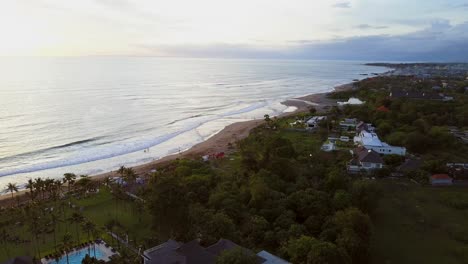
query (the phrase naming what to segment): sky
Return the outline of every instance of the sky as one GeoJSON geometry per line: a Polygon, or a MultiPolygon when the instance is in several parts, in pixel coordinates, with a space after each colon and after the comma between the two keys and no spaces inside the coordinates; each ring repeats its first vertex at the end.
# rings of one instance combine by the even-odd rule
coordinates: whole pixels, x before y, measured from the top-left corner
{"type": "Polygon", "coordinates": [[[211,57],[269,58],[370,60],[468,61],[468,0],[436,1],[432,0],[234,0],[80,0],[0,0],[0,56],[83,56],[106,55],[211,57]]]}

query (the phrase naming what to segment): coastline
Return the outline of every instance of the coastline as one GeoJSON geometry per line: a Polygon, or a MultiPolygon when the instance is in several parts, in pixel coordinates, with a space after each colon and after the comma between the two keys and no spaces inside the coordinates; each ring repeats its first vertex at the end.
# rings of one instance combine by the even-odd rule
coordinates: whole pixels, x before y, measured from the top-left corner
{"type": "MultiPolygon", "coordinates": [[[[262,118],[256,120],[252,120],[234,123],[227,126],[206,140],[195,145],[188,149],[177,154],[173,154],[150,162],[132,167],[138,175],[145,175],[156,169],[169,163],[177,159],[186,158],[190,159],[199,158],[204,155],[207,155],[222,152],[229,154],[234,151],[230,146],[247,137],[252,129],[262,124],[264,121],[262,118]]],[[[334,87],[332,91],[320,93],[310,94],[302,97],[292,98],[282,102],[285,106],[297,108],[291,112],[281,114],[277,117],[284,117],[301,113],[307,112],[311,106],[315,107],[319,112],[324,111],[336,104],[336,100],[330,99],[326,95],[336,91],[344,91],[353,89],[353,82],[334,87]]],[[[13,199],[10,193],[5,193],[0,196],[0,206],[7,206],[15,202],[17,196],[22,197],[28,190],[22,190],[13,194],[13,199]]],[[[90,175],[90,178],[95,181],[100,181],[108,177],[118,176],[117,171],[112,171],[94,175],[90,175]]]]}

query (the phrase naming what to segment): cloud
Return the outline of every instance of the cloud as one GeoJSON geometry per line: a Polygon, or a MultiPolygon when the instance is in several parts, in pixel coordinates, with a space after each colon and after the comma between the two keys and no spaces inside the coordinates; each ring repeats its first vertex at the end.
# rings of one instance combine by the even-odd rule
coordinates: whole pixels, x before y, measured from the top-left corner
{"type": "Polygon", "coordinates": [[[351,3],[349,2],[340,2],[335,4],[332,6],[335,8],[351,8],[351,3]]]}
{"type": "Polygon", "coordinates": [[[358,24],[360,25],[356,25],[355,28],[366,30],[369,29],[385,29],[389,27],[387,26],[374,26],[367,24],[358,24]]]}
{"type": "Polygon", "coordinates": [[[190,46],[153,46],[149,45],[144,47],[145,51],[172,56],[205,57],[217,57],[293,59],[318,59],[396,61],[461,61],[468,62],[468,22],[456,25],[452,25],[438,21],[425,29],[402,35],[385,35],[361,36],[346,38],[339,38],[328,41],[305,40],[291,41],[286,45],[281,47],[265,47],[243,44],[225,44],[190,46]]]}

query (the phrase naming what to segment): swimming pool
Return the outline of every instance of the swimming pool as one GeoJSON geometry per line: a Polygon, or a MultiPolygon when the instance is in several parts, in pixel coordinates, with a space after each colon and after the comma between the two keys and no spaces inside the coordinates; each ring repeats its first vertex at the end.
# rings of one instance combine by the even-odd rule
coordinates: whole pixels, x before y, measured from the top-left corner
{"type": "MultiPolygon", "coordinates": [[[[100,244],[96,244],[95,250],[95,254],[93,245],[90,246],[88,252],[88,247],[83,248],[79,250],[73,251],[68,253],[69,264],[81,264],[83,259],[85,258],[86,254],[90,254],[90,258],[95,256],[98,260],[101,260],[108,261],[110,256],[114,254],[111,250],[110,248],[106,248],[104,245],[100,244]]],[[[42,263],[55,264],[67,264],[67,259],[66,255],[64,255],[59,259],[58,263],[54,260],[44,262],[42,263]]]]}

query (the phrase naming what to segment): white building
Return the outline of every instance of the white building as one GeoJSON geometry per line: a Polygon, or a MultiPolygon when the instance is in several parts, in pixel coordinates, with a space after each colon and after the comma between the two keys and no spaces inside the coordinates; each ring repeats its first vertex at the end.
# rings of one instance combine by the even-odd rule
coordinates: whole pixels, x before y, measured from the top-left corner
{"type": "Polygon", "coordinates": [[[376,133],[370,132],[363,130],[358,135],[353,138],[355,143],[364,147],[367,149],[372,150],[380,154],[387,155],[396,154],[394,155],[406,156],[406,148],[396,146],[392,146],[380,140],[376,133]]]}
{"type": "Polygon", "coordinates": [[[307,127],[308,130],[317,129],[319,127],[319,123],[322,121],[326,120],[328,118],[325,116],[316,116],[312,117],[306,121],[307,127]]]}

